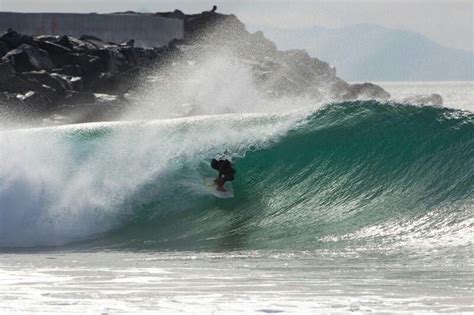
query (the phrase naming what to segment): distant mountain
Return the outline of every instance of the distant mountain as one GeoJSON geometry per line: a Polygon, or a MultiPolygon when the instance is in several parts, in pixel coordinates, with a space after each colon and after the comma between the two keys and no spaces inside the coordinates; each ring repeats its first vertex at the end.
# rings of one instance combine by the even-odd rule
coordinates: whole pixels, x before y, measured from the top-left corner
{"type": "Polygon", "coordinates": [[[248,28],[252,31],[262,30],[267,38],[275,42],[280,49],[293,49],[298,48],[307,50],[309,54],[336,66],[338,76],[348,81],[419,81],[442,80],[474,80],[474,52],[443,47],[423,35],[413,32],[388,29],[377,25],[367,24],[361,24],[342,28],[332,29],[317,26],[310,28],[292,30],[252,26],[248,28]]]}

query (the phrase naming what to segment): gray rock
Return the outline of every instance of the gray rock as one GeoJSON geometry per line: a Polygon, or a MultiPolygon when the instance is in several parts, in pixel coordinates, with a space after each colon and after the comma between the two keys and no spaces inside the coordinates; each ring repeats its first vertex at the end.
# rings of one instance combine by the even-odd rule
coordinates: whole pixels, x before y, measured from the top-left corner
{"type": "MultiPolygon", "coordinates": [[[[1,85],[11,79],[15,74],[15,70],[12,65],[8,62],[3,62],[1,63],[0,64],[0,85],[1,85]]],[[[1,86],[0,88],[1,90],[1,86]]]]}
{"type": "Polygon", "coordinates": [[[433,106],[442,106],[443,104],[443,98],[438,94],[432,94],[428,95],[416,95],[405,98],[401,100],[402,103],[406,103],[414,105],[433,106]]]}
{"type": "Polygon", "coordinates": [[[126,62],[126,58],[118,50],[114,49],[98,49],[100,50],[89,51],[90,54],[100,58],[101,70],[102,72],[106,72],[111,73],[117,72],[121,69],[123,69],[126,62]]]}
{"type": "Polygon", "coordinates": [[[380,87],[374,84],[370,83],[365,83],[361,84],[351,84],[349,88],[349,94],[351,99],[369,99],[386,100],[390,98],[390,94],[380,87]]]}
{"type": "Polygon", "coordinates": [[[133,39],[131,39],[127,41],[123,41],[123,42],[119,44],[119,46],[124,47],[131,47],[133,48],[135,44],[135,40],[133,39]]]}
{"type": "Polygon", "coordinates": [[[9,29],[4,33],[0,36],[0,40],[8,45],[10,49],[14,49],[22,45],[26,44],[31,46],[35,46],[35,41],[34,43],[33,37],[22,34],[20,34],[13,30],[9,29]]]}
{"type": "Polygon", "coordinates": [[[80,51],[84,52],[85,51],[97,49],[97,46],[86,41],[83,41],[72,36],[71,36],[66,35],[62,36],[56,41],[53,43],[63,46],[72,50],[80,51]]]}
{"type": "Polygon", "coordinates": [[[68,82],[62,78],[46,72],[47,71],[34,71],[18,74],[18,77],[26,81],[33,82],[38,82],[39,84],[48,86],[52,88],[59,94],[64,94],[66,90],[70,89],[68,82]]]}
{"type": "Polygon", "coordinates": [[[2,83],[1,88],[2,91],[12,93],[24,93],[28,91],[40,91],[49,92],[49,87],[45,89],[42,84],[36,81],[31,81],[25,80],[15,75],[2,83]]]}
{"type": "Polygon", "coordinates": [[[76,77],[82,77],[83,74],[79,65],[67,65],[61,68],[54,69],[54,72],[57,73],[69,76],[76,77]]]}
{"type": "Polygon", "coordinates": [[[3,57],[10,49],[10,48],[7,43],[4,43],[6,42],[0,40],[0,57],[3,57]]]}
{"type": "Polygon", "coordinates": [[[17,72],[25,72],[39,70],[53,71],[54,65],[49,56],[45,51],[29,45],[23,44],[17,48],[8,52],[2,59],[11,63],[17,72]]]}
{"type": "Polygon", "coordinates": [[[51,56],[54,63],[57,68],[62,68],[68,66],[79,66],[80,70],[83,77],[90,77],[99,75],[99,74],[104,66],[103,66],[99,57],[94,56],[86,54],[76,52],[63,55],[53,55],[51,56]]]}
{"type": "Polygon", "coordinates": [[[106,42],[99,38],[91,35],[82,35],[79,40],[83,41],[88,48],[93,47],[91,46],[95,47],[92,49],[106,49],[110,47],[114,47],[119,45],[114,43],[106,42]]]}
{"type": "Polygon", "coordinates": [[[66,54],[72,52],[72,50],[68,48],[54,43],[50,41],[44,40],[34,40],[37,45],[37,46],[50,54],[66,54]]]}

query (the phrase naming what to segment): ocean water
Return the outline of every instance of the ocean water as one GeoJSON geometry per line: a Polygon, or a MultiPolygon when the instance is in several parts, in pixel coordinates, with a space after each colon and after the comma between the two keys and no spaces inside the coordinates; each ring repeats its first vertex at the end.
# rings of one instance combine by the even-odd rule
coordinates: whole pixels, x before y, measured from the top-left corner
{"type": "Polygon", "coordinates": [[[0,313],[183,313],[224,314],[389,312],[474,312],[474,250],[474,102],[471,83],[381,83],[396,99],[415,94],[440,93],[447,107],[434,107],[387,102],[365,101],[319,104],[266,110],[205,114],[183,117],[8,130],[0,132],[0,313]],[[237,176],[233,183],[235,199],[217,199],[203,188],[202,178],[214,174],[207,163],[219,153],[234,160],[237,176]]]}

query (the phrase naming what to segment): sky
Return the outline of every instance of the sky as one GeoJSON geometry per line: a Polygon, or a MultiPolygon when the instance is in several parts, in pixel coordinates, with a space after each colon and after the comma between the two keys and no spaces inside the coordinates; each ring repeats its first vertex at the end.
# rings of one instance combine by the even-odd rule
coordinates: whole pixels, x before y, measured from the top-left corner
{"type": "Polygon", "coordinates": [[[177,8],[187,13],[197,13],[211,8],[214,4],[218,6],[218,12],[235,14],[246,24],[257,26],[287,28],[304,28],[316,25],[333,28],[365,23],[376,24],[389,28],[418,32],[446,47],[457,48],[474,51],[474,0],[312,0],[216,0],[212,1],[202,0],[54,0],[0,0],[0,11],[41,12],[96,12],[100,13],[131,10],[152,12],[161,11],[171,11],[177,8]]]}

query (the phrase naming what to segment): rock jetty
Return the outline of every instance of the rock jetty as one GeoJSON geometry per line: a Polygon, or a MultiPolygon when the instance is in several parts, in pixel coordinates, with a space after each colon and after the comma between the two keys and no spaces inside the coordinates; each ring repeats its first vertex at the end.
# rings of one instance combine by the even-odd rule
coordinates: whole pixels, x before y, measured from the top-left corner
{"type": "Polygon", "coordinates": [[[0,107],[21,115],[44,118],[65,115],[69,111],[80,109],[85,113],[80,119],[65,120],[60,123],[113,120],[130,104],[127,94],[136,88],[151,72],[172,62],[195,60],[216,50],[230,51],[238,60],[250,66],[256,86],[270,97],[305,95],[316,100],[328,97],[335,100],[376,99],[387,99],[391,96],[380,87],[371,83],[350,84],[337,77],[335,67],[309,55],[303,50],[279,51],[273,42],[265,38],[262,32],[249,33],[242,22],[234,15],[223,15],[210,10],[190,16],[176,9],[174,12],[156,13],[156,15],[184,20],[184,39],[174,40],[165,46],[154,48],[135,47],[133,39],[120,43],[105,42],[91,34],[86,34],[78,38],[67,35],[59,36],[31,36],[9,29],[0,36],[0,107]]]}

